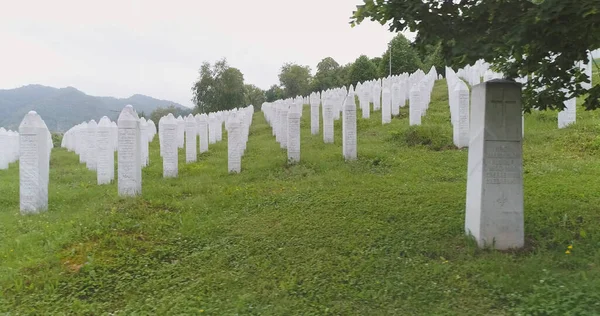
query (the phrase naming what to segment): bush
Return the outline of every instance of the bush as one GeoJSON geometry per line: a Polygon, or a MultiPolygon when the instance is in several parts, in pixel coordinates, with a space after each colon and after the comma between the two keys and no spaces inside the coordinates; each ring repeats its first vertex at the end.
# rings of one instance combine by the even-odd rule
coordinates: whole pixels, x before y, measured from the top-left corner
{"type": "Polygon", "coordinates": [[[404,130],[392,133],[391,137],[393,141],[398,141],[412,147],[417,146],[423,146],[435,151],[448,150],[456,148],[450,135],[452,135],[452,131],[446,131],[446,127],[434,125],[413,125],[404,130]]]}
{"type": "Polygon", "coordinates": [[[57,148],[61,147],[62,139],[63,139],[63,135],[59,133],[53,133],[51,134],[53,145],[56,149],[57,148]]]}

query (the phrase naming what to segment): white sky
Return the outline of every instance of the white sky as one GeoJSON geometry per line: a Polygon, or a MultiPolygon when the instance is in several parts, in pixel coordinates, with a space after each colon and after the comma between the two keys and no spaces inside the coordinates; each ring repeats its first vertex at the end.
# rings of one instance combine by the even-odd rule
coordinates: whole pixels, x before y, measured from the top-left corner
{"type": "Polygon", "coordinates": [[[362,54],[372,57],[380,56],[393,36],[384,25],[368,21],[352,29],[348,23],[353,10],[362,0],[170,0],[104,0],[100,1],[82,0],[0,0],[0,89],[10,89],[29,84],[40,84],[58,87],[73,86],[91,95],[125,97],[138,93],[191,106],[191,86],[198,76],[198,70],[203,61],[213,62],[223,57],[227,58],[230,65],[241,69],[246,83],[252,83],[264,89],[278,82],[279,68],[286,62],[294,62],[312,67],[314,73],[317,63],[324,57],[331,56],[342,65],[352,61],[362,54]]]}

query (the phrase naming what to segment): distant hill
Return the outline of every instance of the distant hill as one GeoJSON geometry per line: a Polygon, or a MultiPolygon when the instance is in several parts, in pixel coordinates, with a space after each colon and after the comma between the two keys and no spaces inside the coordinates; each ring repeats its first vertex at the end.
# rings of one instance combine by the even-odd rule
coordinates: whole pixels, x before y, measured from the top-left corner
{"type": "Polygon", "coordinates": [[[88,95],[72,87],[56,88],[39,85],[28,85],[19,88],[7,90],[0,89],[0,127],[16,130],[22,119],[28,111],[35,110],[44,120],[50,130],[62,132],[79,123],[93,119],[98,120],[103,116],[107,116],[115,121],[123,107],[128,104],[132,104],[138,113],[143,112],[149,116],[152,111],[159,107],[167,107],[172,105],[178,108],[189,109],[172,101],[155,99],[151,97],[137,94],[125,99],[120,99],[112,97],[98,97],[88,95]]]}

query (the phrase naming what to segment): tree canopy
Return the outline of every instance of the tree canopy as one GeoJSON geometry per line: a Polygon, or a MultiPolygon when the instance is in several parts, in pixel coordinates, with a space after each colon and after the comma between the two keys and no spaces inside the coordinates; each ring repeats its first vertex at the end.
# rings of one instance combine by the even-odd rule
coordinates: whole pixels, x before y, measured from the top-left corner
{"type": "Polygon", "coordinates": [[[158,127],[159,120],[164,116],[168,115],[170,113],[174,115],[176,117],[181,115],[182,116],[186,116],[192,112],[191,109],[184,109],[178,108],[172,105],[168,107],[159,107],[154,110],[150,115],[149,119],[151,119],[157,126],[158,127]]]}
{"type": "Polygon", "coordinates": [[[284,97],[287,98],[293,97],[301,95],[308,95],[310,91],[311,77],[311,71],[309,66],[302,66],[295,64],[291,63],[287,63],[282,66],[279,76],[280,83],[283,88],[284,92],[284,97]]]}
{"type": "Polygon", "coordinates": [[[371,80],[377,77],[377,68],[369,58],[364,55],[360,55],[352,65],[349,72],[349,82],[354,85],[360,82],[371,80]]]}
{"type": "Polygon", "coordinates": [[[338,62],[331,57],[326,57],[317,64],[317,71],[313,79],[312,84],[312,91],[320,91],[341,86],[343,85],[342,78],[340,77],[341,73],[341,68],[338,62]]]}
{"type": "Polygon", "coordinates": [[[200,70],[200,78],[194,84],[192,88],[193,94],[193,101],[198,108],[198,112],[205,113],[231,109],[238,107],[243,106],[245,94],[243,75],[239,69],[228,66],[226,59],[218,60],[213,66],[207,62],[203,63],[200,70]]]}
{"type": "Polygon", "coordinates": [[[412,73],[423,66],[419,55],[405,36],[399,33],[389,43],[388,48],[383,55],[379,64],[378,65],[378,73],[380,77],[387,77],[389,74],[390,51],[389,46],[391,46],[392,52],[392,75],[397,75],[405,72],[412,73]]]}
{"type": "Polygon", "coordinates": [[[251,84],[246,84],[244,85],[245,95],[245,105],[253,105],[255,110],[255,111],[259,111],[262,105],[266,100],[265,93],[266,92],[256,86],[251,84]]]}
{"type": "Polygon", "coordinates": [[[441,43],[440,52],[445,63],[450,66],[459,67],[475,63],[479,58],[489,62],[509,80],[530,75],[524,91],[524,104],[526,111],[533,107],[541,109],[552,108],[563,109],[565,100],[590,93],[584,104],[587,109],[597,109],[600,105],[600,84],[586,90],[581,83],[589,83],[590,79],[576,63],[580,61],[588,63],[588,51],[600,47],[600,0],[485,0],[392,0],[384,1],[364,0],[364,4],[358,6],[351,19],[353,26],[368,18],[389,25],[390,30],[398,32],[408,30],[418,33],[414,44],[419,48],[441,43]]]}
{"type": "Polygon", "coordinates": [[[283,89],[281,89],[281,87],[277,85],[273,85],[265,92],[266,102],[273,102],[280,99],[283,99],[284,95],[283,89]]]}

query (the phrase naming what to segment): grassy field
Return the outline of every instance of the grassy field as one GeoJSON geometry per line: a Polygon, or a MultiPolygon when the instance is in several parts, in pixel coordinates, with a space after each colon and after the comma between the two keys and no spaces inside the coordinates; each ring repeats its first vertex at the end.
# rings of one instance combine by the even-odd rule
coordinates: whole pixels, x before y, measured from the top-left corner
{"type": "Polygon", "coordinates": [[[19,314],[196,314],[219,315],[243,314],[280,315],[302,314],[337,315],[496,315],[519,314],[542,315],[600,315],[600,113],[579,111],[576,125],[558,131],[556,112],[536,112],[525,117],[524,168],[526,249],[504,252],[478,249],[464,234],[467,151],[453,149],[445,81],[436,82],[431,107],[420,128],[408,128],[407,107],[388,125],[382,126],[379,112],[358,123],[358,160],[347,164],[342,158],[340,122],[336,122],[335,145],[322,144],[322,136],[310,136],[308,107],[302,119],[302,162],[287,167],[285,151],[280,149],[260,111],[254,118],[241,174],[227,175],[226,141],[210,147],[210,152],[199,156],[198,163],[186,164],[182,151],[178,179],[162,179],[162,163],[158,154],[157,138],[151,146],[151,165],[143,171],[143,196],[133,199],[119,199],[116,184],[97,187],[95,174],[85,169],[74,154],[58,148],[52,152],[48,212],[34,216],[18,215],[18,164],[0,173],[0,313],[19,314]]]}

